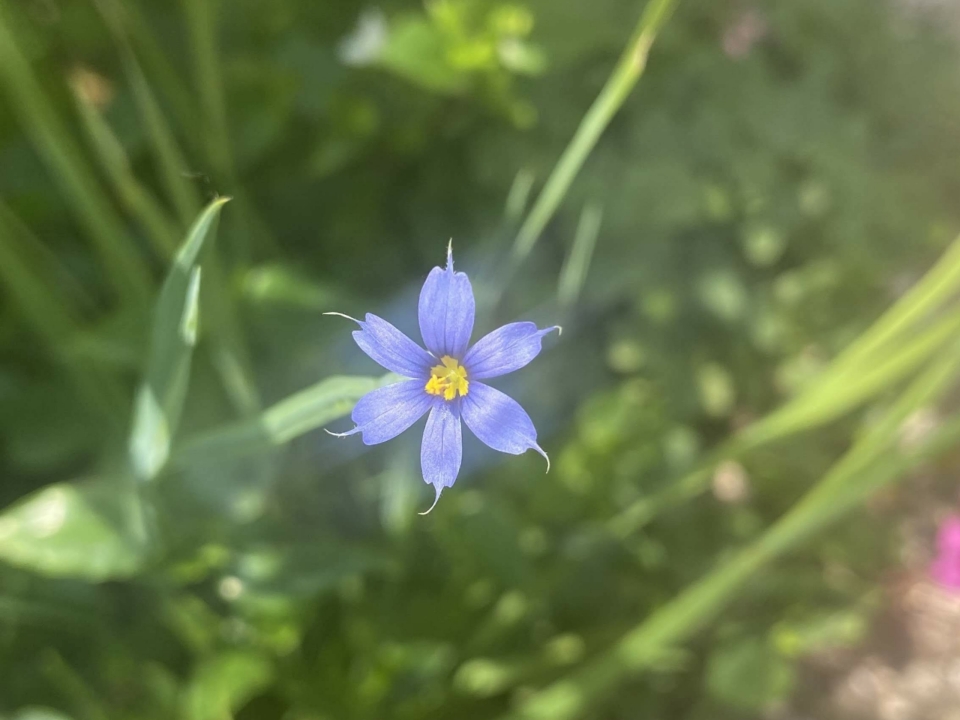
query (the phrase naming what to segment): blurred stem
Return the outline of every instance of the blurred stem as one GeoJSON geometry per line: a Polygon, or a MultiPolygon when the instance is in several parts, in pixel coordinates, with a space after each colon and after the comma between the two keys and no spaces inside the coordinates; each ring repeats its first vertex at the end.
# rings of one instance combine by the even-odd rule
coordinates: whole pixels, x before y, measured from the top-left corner
{"type": "Polygon", "coordinates": [[[139,182],[133,173],[125,150],[97,108],[79,92],[75,92],[78,109],[83,125],[103,169],[113,186],[114,190],[129,213],[140,222],[151,241],[158,256],[167,261],[171,258],[176,249],[179,233],[173,221],[151,195],[139,182]]]}
{"type": "Polygon", "coordinates": [[[48,648],[44,652],[40,666],[40,670],[57,690],[76,715],[91,720],[109,720],[109,715],[104,708],[103,704],[97,693],[75,669],[62,658],[58,651],[48,648]]]}
{"type": "Polygon", "coordinates": [[[561,272],[558,287],[558,304],[563,308],[569,308],[577,302],[585,282],[600,229],[603,212],[600,203],[588,202],[582,211],[572,246],[561,272]]]}
{"type": "MultiPolygon", "coordinates": [[[[200,211],[200,204],[196,193],[185,178],[189,167],[133,50],[126,28],[129,24],[142,29],[143,20],[137,15],[133,6],[122,6],[115,0],[96,0],[97,6],[108,25],[120,50],[124,70],[132,87],[139,114],[149,134],[154,155],[161,170],[162,179],[182,225],[187,228],[200,211]]],[[[228,280],[222,267],[221,253],[214,247],[205,263],[205,278],[202,288],[205,312],[210,317],[211,355],[227,395],[240,415],[249,416],[260,410],[260,398],[253,379],[253,372],[242,327],[239,320],[228,280]]],[[[152,54],[156,56],[154,65],[161,68],[161,75],[170,76],[167,83],[177,92],[180,88],[173,70],[168,67],[161,51],[153,46],[150,34],[141,31],[136,38],[142,47],[153,47],[152,54]]]]}
{"type": "Polygon", "coordinates": [[[229,127],[217,38],[217,21],[221,0],[180,0],[186,16],[190,36],[196,81],[204,124],[204,136],[208,159],[218,176],[219,181],[227,184],[229,192],[236,197],[238,218],[228,239],[232,246],[234,260],[240,263],[247,262],[253,240],[261,240],[269,251],[277,251],[278,245],[267,224],[262,221],[239,181],[231,151],[229,127]]]}
{"type": "Polygon", "coordinates": [[[65,350],[80,333],[80,324],[72,310],[72,297],[64,294],[63,288],[69,285],[68,277],[57,264],[55,256],[45,251],[42,245],[16,217],[0,201],[0,282],[7,290],[13,303],[20,311],[27,324],[47,347],[49,352],[64,369],[87,406],[96,409],[103,421],[116,430],[121,430],[120,420],[126,413],[126,402],[123,390],[107,375],[95,367],[83,367],[77,359],[66,355],[65,350]]]}
{"type": "Polygon", "coordinates": [[[5,84],[11,99],[10,105],[18,115],[25,133],[29,136],[51,173],[60,184],[73,210],[94,244],[119,297],[127,303],[146,306],[151,292],[151,279],[146,265],[129,239],[121,222],[66,127],[43,91],[27,60],[16,43],[14,33],[8,24],[5,0],[0,0],[0,80],[5,84]]]}
{"type": "MultiPolygon", "coordinates": [[[[170,61],[165,51],[160,45],[150,24],[143,15],[138,3],[105,0],[109,4],[101,6],[101,12],[106,7],[109,11],[106,15],[114,15],[115,32],[120,31],[132,53],[135,49],[134,60],[140,58],[142,62],[141,74],[146,82],[147,72],[153,82],[157,84],[164,98],[168,103],[186,141],[193,144],[192,151],[199,154],[202,149],[202,139],[196,136],[196,128],[200,127],[198,110],[195,105],[193,89],[181,77],[177,69],[170,61]]],[[[200,209],[199,201],[193,213],[183,222],[187,227],[200,209]]]]}
{"type": "Polygon", "coordinates": [[[934,311],[957,292],[960,281],[960,236],[958,236],[941,256],[930,270],[865,332],[858,337],[837,359],[835,364],[839,370],[850,370],[880,355],[885,345],[891,344],[914,323],[934,311]]]}
{"type": "Polygon", "coordinates": [[[915,410],[935,400],[955,380],[960,358],[960,343],[956,343],[946,355],[936,361],[908,387],[884,418],[870,429],[795,506],[755,542],[655,612],[623,637],[612,650],[592,661],[569,678],[558,681],[524,701],[517,713],[508,717],[533,720],[573,720],[596,706],[596,700],[611,691],[628,676],[642,671],[671,647],[689,637],[719,612],[749,578],[765,566],[862,502],[879,488],[899,478],[922,461],[953,448],[960,438],[960,416],[955,416],[916,448],[897,449],[896,434],[902,420],[915,410]]]}
{"type": "MultiPolygon", "coordinates": [[[[835,360],[808,388],[779,408],[745,429],[713,451],[689,473],[651,496],[638,500],[610,521],[609,527],[616,536],[624,538],[636,532],[660,513],[706,491],[718,462],[741,456],[754,449],[798,433],[824,425],[899,382],[942,350],[960,331],[960,312],[955,311],[936,321],[895,348],[878,355],[860,356],[860,365],[835,360]]],[[[876,322],[862,337],[876,335],[875,327],[890,327],[888,315],[901,313],[898,304],[876,322]]],[[[927,277],[918,282],[918,288],[927,284],[927,277]]],[[[845,351],[840,357],[850,357],[845,351]]]]}
{"type": "MultiPolygon", "coordinates": [[[[139,116],[147,131],[167,194],[176,211],[182,230],[186,229],[201,210],[200,202],[194,189],[188,179],[189,167],[171,129],[138,61],[127,33],[127,27],[135,10],[135,5],[122,6],[117,0],[94,0],[119,49],[123,70],[132,89],[139,116]]],[[[182,89],[172,68],[166,67],[166,59],[155,46],[152,51],[158,58],[163,70],[156,74],[173,77],[165,84],[175,86],[173,92],[178,98],[182,89]]],[[[149,33],[145,33],[140,46],[152,45],[153,39],[149,33]]],[[[185,98],[189,108],[189,95],[185,98]]]]}
{"type": "Polygon", "coordinates": [[[563,153],[519,231],[511,253],[511,274],[531,252],[547,224],[551,220],[585,161],[645,70],[650,48],[675,6],[677,0],[650,0],[645,7],[634,33],[615,69],[582,120],[573,138],[563,153]]]}
{"type": "Polygon", "coordinates": [[[221,0],[182,0],[181,4],[186,16],[193,58],[196,84],[200,99],[206,148],[211,163],[224,180],[233,182],[235,175],[230,153],[229,132],[217,41],[217,16],[221,0]]]}

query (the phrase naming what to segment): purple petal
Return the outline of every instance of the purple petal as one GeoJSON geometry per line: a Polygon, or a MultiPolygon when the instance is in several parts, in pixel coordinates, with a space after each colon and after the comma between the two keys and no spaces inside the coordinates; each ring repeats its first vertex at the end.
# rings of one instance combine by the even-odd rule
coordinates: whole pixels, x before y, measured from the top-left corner
{"type": "Polygon", "coordinates": [[[475,302],[471,285],[466,273],[453,271],[452,250],[448,247],[447,269],[435,267],[428,276],[421,291],[419,302],[419,323],[423,339],[427,349],[439,358],[445,355],[460,359],[467,348],[474,324],[475,302]]]}
{"type": "Polygon", "coordinates": [[[517,402],[500,391],[482,383],[474,381],[470,383],[468,394],[462,398],[462,418],[472,432],[484,443],[490,447],[501,452],[518,455],[529,449],[534,449],[547,459],[549,470],[549,459],[537,443],[537,435],[536,430],[529,416],[517,402]]]}
{"type": "Polygon", "coordinates": [[[459,407],[457,403],[440,401],[435,402],[427,421],[422,440],[421,451],[421,464],[424,480],[435,487],[438,498],[442,488],[453,486],[459,472],[462,456],[462,439],[459,407]]]}
{"type": "Polygon", "coordinates": [[[554,330],[559,330],[559,325],[541,330],[532,322],[518,322],[505,325],[481,338],[467,353],[463,359],[463,364],[467,369],[469,379],[484,379],[500,376],[514,371],[523,367],[533,360],[541,351],[541,340],[544,335],[554,330]]]}
{"type": "Polygon", "coordinates": [[[426,413],[434,398],[426,393],[421,380],[407,380],[376,389],[365,395],[357,402],[351,416],[356,425],[354,429],[336,436],[345,436],[361,432],[364,444],[369,445],[379,444],[395,437],[407,429],[426,413]]]}
{"type": "Polygon", "coordinates": [[[353,332],[353,336],[358,346],[369,356],[386,369],[407,377],[422,378],[429,376],[430,367],[437,363],[427,352],[393,325],[379,317],[368,313],[365,322],[357,321],[362,330],[353,332]]]}

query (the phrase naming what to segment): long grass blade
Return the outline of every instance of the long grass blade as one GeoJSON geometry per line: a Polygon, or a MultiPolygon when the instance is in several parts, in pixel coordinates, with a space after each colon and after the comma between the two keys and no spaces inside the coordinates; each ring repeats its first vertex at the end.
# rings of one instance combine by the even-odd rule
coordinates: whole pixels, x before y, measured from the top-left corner
{"type": "Polygon", "coordinates": [[[758,447],[831,422],[899,383],[943,349],[960,331],[960,314],[954,313],[940,318],[918,334],[877,359],[876,363],[858,374],[842,370],[838,373],[832,365],[825,370],[821,379],[779,409],[748,427],[712,452],[689,473],[653,495],[640,499],[617,515],[608,525],[617,537],[626,537],[636,532],[660,513],[698,495],[707,490],[714,468],[722,460],[740,456],[758,447]]]}
{"type": "Polygon", "coordinates": [[[287,443],[299,436],[322,427],[328,423],[349,414],[358,399],[368,392],[397,380],[397,376],[388,374],[379,378],[342,376],[328,378],[273,405],[256,418],[217,429],[188,441],[176,451],[175,459],[178,465],[188,465],[198,462],[214,462],[219,458],[229,458],[264,452],[287,443]]]}
{"type": "Polygon", "coordinates": [[[613,72],[582,120],[574,136],[563,153],[517,234],[512,251],[513,267],[519,265],[529,254],[566,195],[573,181],[597,142],[644,72],[650,48],[675,6],[677,0],[652,0],[646,5],[633,35],[613,72]]]}
{"type": "Polygon", "coordinates": [[[164,465],[169,455],[171,440],[175,433],[186,394],[193,351],[196,341],[199,316],[199,296],[201,273],[199,254],[217,219],[221,209],[228,199],[224,198],[211,203],[197,219],[179,250],[162,288],[157,302],[145,380],[138,391],[129,446],[132,465],[138,477],[144,480],[152,479],[164,465]]]}
{"type": "Polygon", "coordinates": [[[119,297],[134,304],[147,304],[152,283],[146,264],[128,238],[122,223],[86,162],[80,150],[44,92],[26,58],[20,49],[9,21],[5,0],[0,0],[0,81],[6,88],[11,101],[9,105],[18,116],[24,129],[51,173],[59,183],[73,211],[88,234],[119,297]]]}
{"type": "MultiPolygon", "coordinates": [[[[110,31],[119,50],[122,67],[133,94],[139,117],[147,131],[154,157],[160,170],[160,176],[168,196],[182,225],[186,227],[200,211],[200,204],[196,193],[188,179],[190,169],[139,62],[132,46],[127,28],[133,23],[131,15],[135,8],[129,5],[124,6],[115,0],[94,0],[110,31]]],[[[178,82],[174,82],[174,95],[180,96],[182,89],[178,82]]],[[[175,74],[171,67],[160,74],[175,74]]]]}
{"type": "Polygon", "coordinates": [[[881,317],[836,359],[837,372],[845,371],[856,372],[859,365],[869,363],[871,358],[893,344],[918,321],[922,320],[941,306],[960,290],[960,237],[957,237],[930,270],[881,317]]]}
{"type": "Polygon", "coordinates": [[[175,224],[147,189],[143,187],[133,173],[125,150],[100,112],[81,92],[75,92],[78,111],[88,138],[104,172],[127,211],[142,225],[158,256],[168,261],[174,254],[179,233],[175,224]]]}
{"type": "Polygon", "coordinates": [[[599,204],[591,202],[587,204],[582,212],[570,252],[561,271],[558,287],[558,302],[561,307],[568,308],[577,302],[586,279],[600,229],[602,217],[602,209],[599,204]]]}
{"type": "Polygon", "coordinates": [[[912,383],[884,418],[838,461],[817,485],[757,541],[675,598],[625,635],[611,651],[600,656],[569,678],[561,680],[528,698],[511,718],[531,720],[573,720],[583,715],[597,700],[610,692],[628,676],[641,672],[673,646],[689,637],[723,609],[747,580],[776,558],[793,549],[807,538],[861,503],[878,488],[900,478],[919,463],[952,447],[960,438],[960,416],[955,417],[919,446],[911,449],[899,449],[895,442],[896,429],[909,413],[936,399],[956,380],[960,359],[960,344],[954,344],[949,353],[936,361],[912,383]]]}
{"type": "Polygon", "coordinates": [[[82,325],[76,310],[79,298],[82,302],[86,297],[56,260],[4,204],[0,202],[0,282],[30,328],[46,345],[50,354],[67,372],[77,390],[91,408],[95,408],[108,424],[117,424],[124,404],[122,390],[112,378],[95,366],[83,364],[66,352],[71,340],[79,335],[82,325]]]}
{"type": "Polygon", "coordinates": [[[200,98],[206,148],[210,161],[224,179],[233,179],[234,172],[229,142],[230,134],[228,125],[217,38],[217,18],[220,5],[219,0],[182,0],[181,4],[185,14],[192,52],[196,85],[200,98]]]}

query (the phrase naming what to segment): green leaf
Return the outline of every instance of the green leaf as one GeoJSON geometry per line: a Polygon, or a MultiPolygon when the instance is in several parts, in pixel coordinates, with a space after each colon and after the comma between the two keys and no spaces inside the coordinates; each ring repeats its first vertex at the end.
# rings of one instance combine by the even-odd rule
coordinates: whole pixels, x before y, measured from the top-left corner
{"type": "MultiPolygon", "coordinates": [[[[167,195],[175,207],[179,218],[185,225],[199,212],[199,202],[192,187],[185,177],[185,170],[188,165],[162,110],[132,48],[127,29],[136,19],[136,8],[115,0],[94,0],[119,49],[121,65],[131,87],[140,120],[147,133],[167,195]]],[[[140,36],[141,43],[152,45],[150,36],[140,36]]],[[[154,58],[160,52],[154,47],[154,58]]],[[[166,72],[162,77],[167,77],[172,73],[166,72]]],[[[172,92],[178,98],[182,93],[172,92]]],[[[169,91],[171,82],[166,84],[169,91]]]]}
{"type": "Polygon", "coordinates": [[[54,709],[42,707],[28,707],[18,710],[15,714],[11,716],[11,720],[71,720],[69,716],[65,715],[54,709]]]}
{"type": "Polygon", "coordinates": [[[397,376],[388,374],[380,378],[339,376],[326,379],[277,403],[252,420],[232,424],[200,436],[186,443],[177,453],[177,461],[182,464],[232,458],[259,453],[284,444],[301,435],[321,427],[325,424],[347,415],[360,397],[377,388],[398,380],[397,376]]]}
{"type": "Polygon", "coordinates": [[[448,61],[443,36],[428,20],[416,15],[409,15],[398,18],[391,27],[388,39],[378,59],[380,66],[414,83],[434,92],[456,94],[465,90],[467,79],[466,74],[452,67],[448,61]]]}
{"type": "Polygon", "coordinates": [[[62,483],[46,487],[23,498],[0,514],[0,559],[43,575],[99,581],[132,576],[139,568],[142,557],[142,545],[127,532],[126,493],[117,493],[116,481],[94,480],[73,484],[62,483]]]}
{"type": "Polygon", "coordinates": [[[179,232],[175,224],[155,198],[135,176],[125,149],[94,103],[89,100],[81,89],[75,89],[76,106],[85,131],[99,162],[117,195],[126,208],[145,230],[160,258],[169,259],[175,250],[179,232]]]}
{"type": "Polygon", "coordinates": [[[237,651],[220,654],[204,662],[196,670],[184,698],[184,715],[191,720],[220,720],[231,717],[252,697],[271,682],[274,673],[272,666],[266,658],[258,653],[237,651]]]}
{"type": "Polygon", "coordinates": [[[0,4],[0,85],[5,85],[11,101],[4,104],[18,115],[22,126],[52,175],[60,185],[75,214],[95,247],[119,297],[136,305],[145,303],[152,286],[148,268],[129,238],[121,221],[66,125],[59,116],[18,44],[17,38],[4,7],[0,4]]]}
{"type": "Polygon", "coordinates": [[[558,303],[564,307],[572,306],[577,300],[584,285],[592,258],[602,219],[602,208],[598,203],[590,202],[584,208],[581,214],[572,246],[562,268],[558,288],[558,303]]]}
{"type": "Polygon", "coordinates": [[[186,394],[193,351],[197,338],[201,269],[197,262],[203,245],[227,199],[218,199],[209,205],[197,219],[178,253],[161,290],[157,303],[145,383],[138,390],[129,445],[130,458],[137,477],[146,480],[153,478],[163,466],[169,456],[171,441],[176,431],[186,394]]]}
{"type": "Polygon", "coordinates": [[[811,490],[759,538],[658,609],[621,638],[613,650],[593,660],[570,678],[560,680],[526,699],[515,716],[530,720],[549,717],[553,720],[569,720],[581,716],[597,697],[608,692],[627,676],[649,668],[651,661],[666,649],[684,640],[720,611],[753,575],[862,502],[877,489],[902,477],[926,459],[954,448],[960,434],[960,416],[955,416],[928,437],[923,447],[907,450],[898,448],[894,437],[900,423],[909,413],[939,397],[956,380],[960,359],[960,343],[955,343],[948,352],[939,357],[907,387],[886,414],[826,474],[811,490]]]}
{"type": "Polygon", "coordinates": [[[759,710],[786,697],[794,685],[795,677],[792,664],[776,652],[762,638],[743,638],[720,646],[711,653],[707,667],[706,685],[710,693],[720,701],[744,710],[759,710]]]}

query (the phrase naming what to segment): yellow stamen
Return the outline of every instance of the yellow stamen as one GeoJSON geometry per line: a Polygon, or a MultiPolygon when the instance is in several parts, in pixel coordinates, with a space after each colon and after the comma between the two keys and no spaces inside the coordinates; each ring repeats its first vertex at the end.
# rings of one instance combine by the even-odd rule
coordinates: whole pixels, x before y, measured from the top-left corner
{"type": "Polygon", "coordinates": [[[442,395],[447,402],[458,396],[464,396],[468,394],[469,384],[466,369],[455,359],[449,356],[444,356],[440,359],[442,364],[431,368],[431,375],[424,388],[429,395],[442,395]]]}

